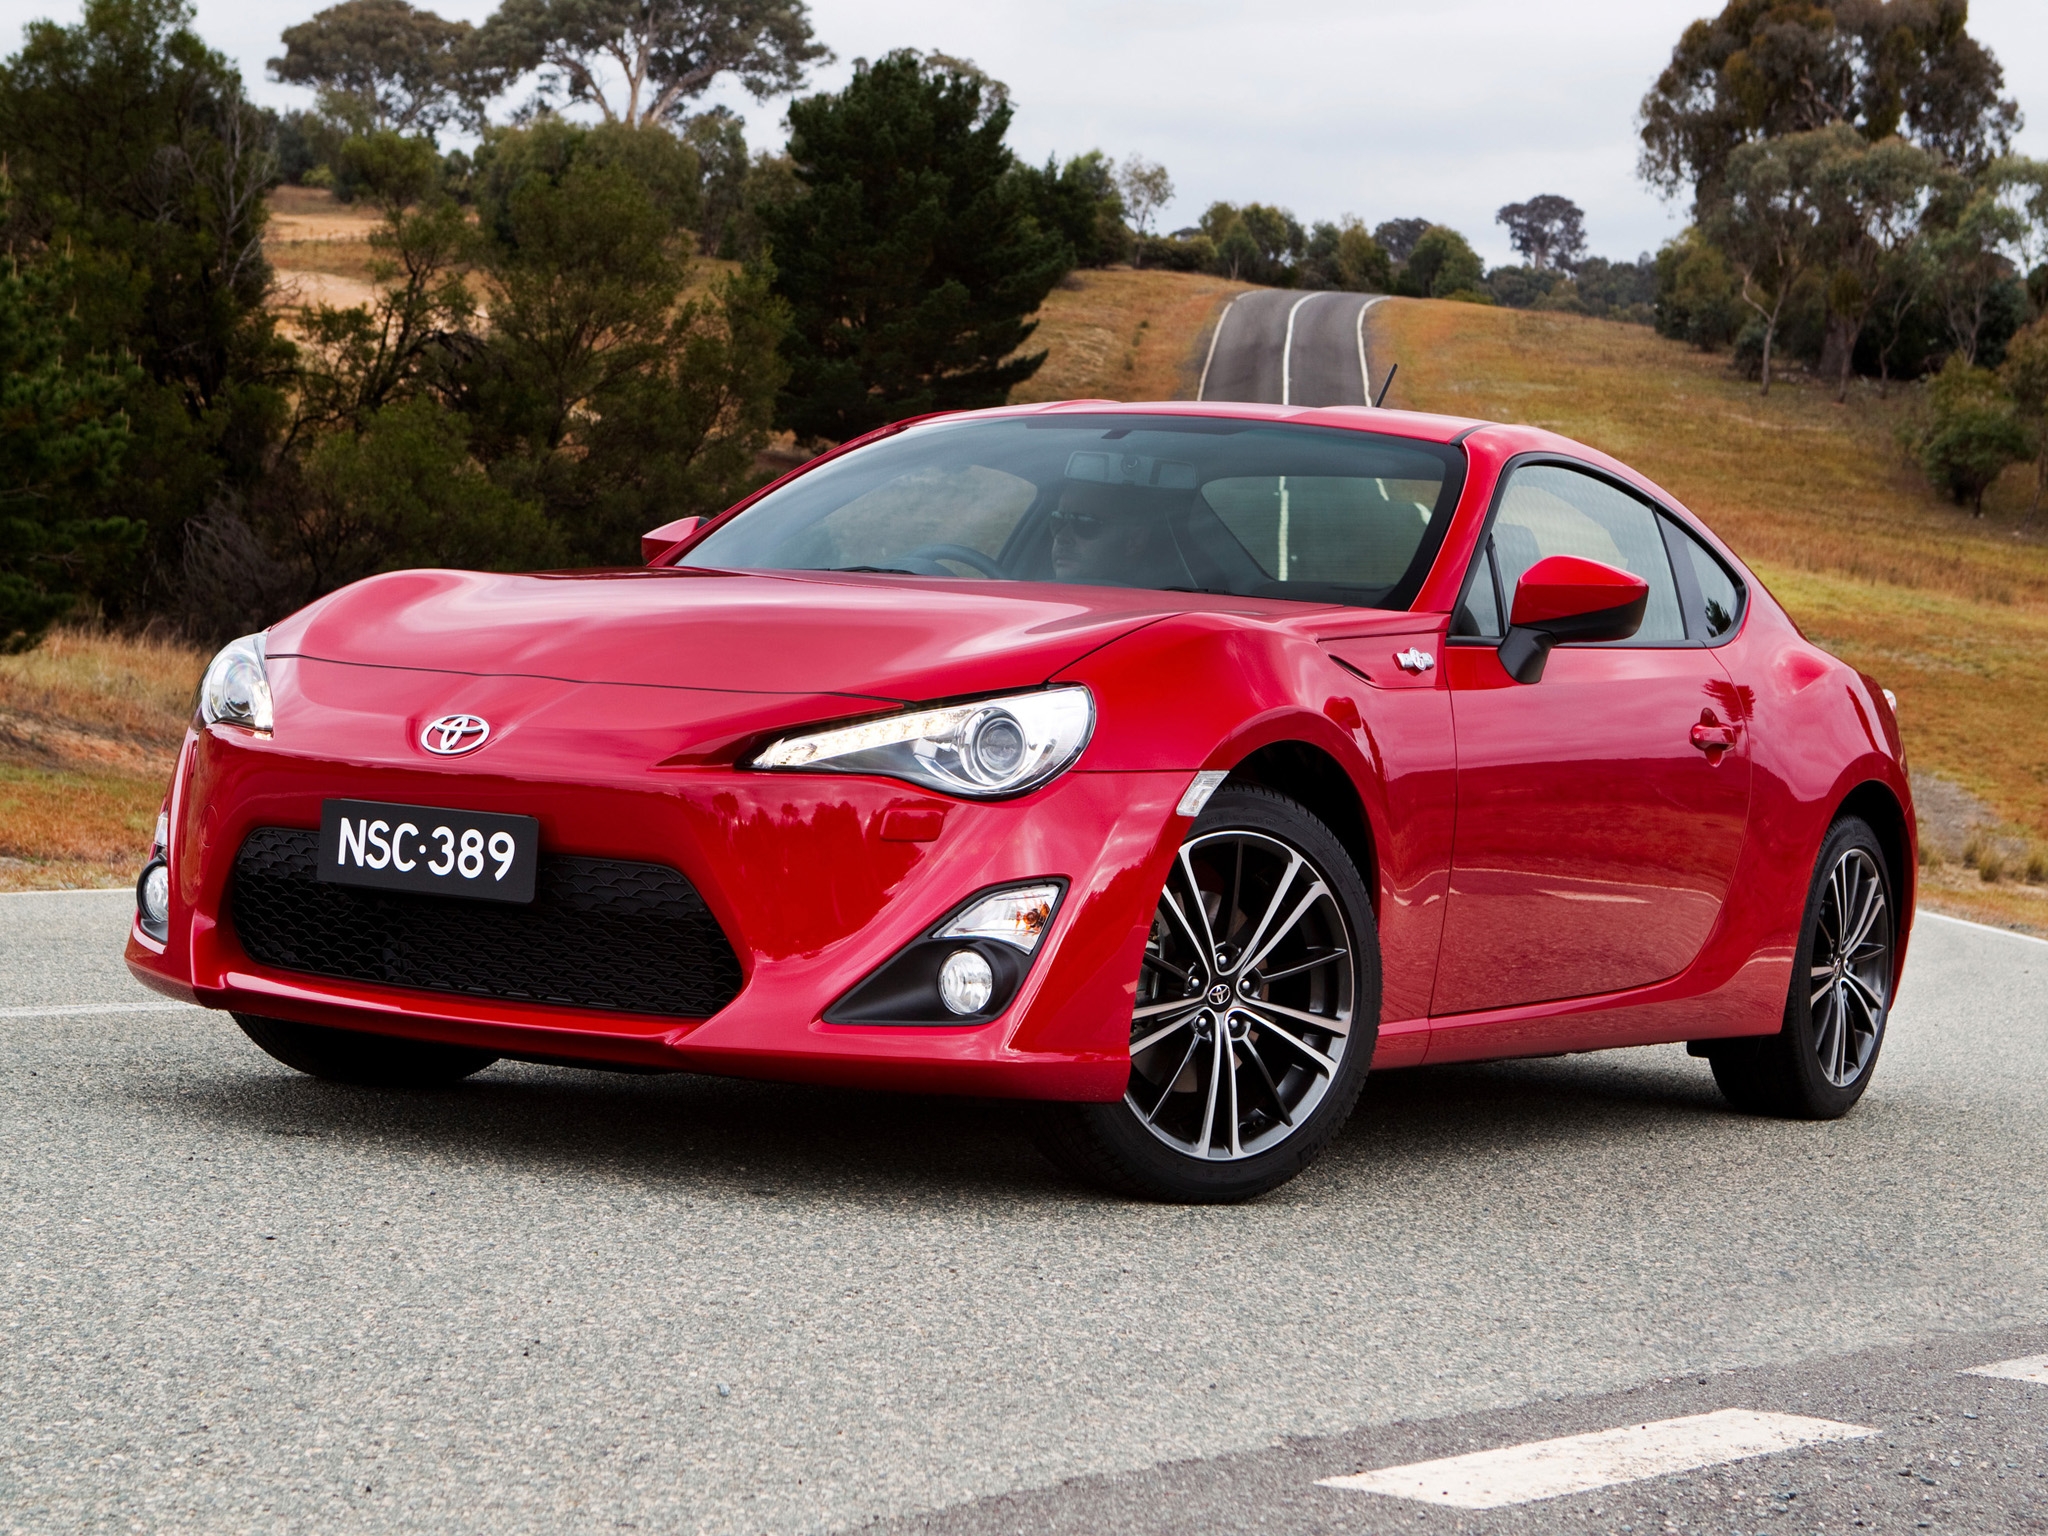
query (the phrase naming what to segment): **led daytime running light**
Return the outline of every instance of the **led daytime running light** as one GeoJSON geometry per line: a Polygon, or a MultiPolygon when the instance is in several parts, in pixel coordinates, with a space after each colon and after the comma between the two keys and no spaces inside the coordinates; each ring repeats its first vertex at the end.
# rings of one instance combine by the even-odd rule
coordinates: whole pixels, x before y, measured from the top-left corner
{"type": "Polygon", "coordinates": [[[1070,686],[906,713],[783,738],[758,753],[747,766],[761,770],[853,773],[892,777],[957,796],[993,799],[1021,794],[1041,786],[1073,764],[1087,744],[1094,722],[1093,698],[1084,687],[1070,686]]]}

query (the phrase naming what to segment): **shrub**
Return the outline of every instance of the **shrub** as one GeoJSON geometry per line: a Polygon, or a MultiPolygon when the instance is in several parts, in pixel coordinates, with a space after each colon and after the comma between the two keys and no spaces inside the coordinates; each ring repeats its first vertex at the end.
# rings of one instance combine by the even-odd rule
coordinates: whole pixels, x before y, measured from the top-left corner
{"type": "Polygon", "coordinates": [[[1204,233],[1186,237],[1145,236],[1138,241],[1139,264],[1143,266],[1178,272],[1199,272],[1213,269],[1217,260],[1216,243],[1204,233]]]}
{"type": "Polygon", "coordinates": [[[1994,374],[1966,363],[1954,354],[1930,387],[1931,422],[1920,443],[1920,460],[1929,479],[1959,505],[1970,504],[1974,516],[1982,516],[1984,493],[2009,464],[2032,457],[2033,444],[1994,374]]]}
{"type": "Polygon", "coordinates": [[[1397,280],[1396,291],[1407,296],[1447,298],[1469,291],[1472,296],[1467,302],[1491,302],[1481,295],[1485,280],[1483,263],[1462,235],[1439,224],[1426,231],[1416,243],[1397,280]]]}
{"type": "Polygon", "coordinates": [[[1655,326],[1659,334],[1689,342],[1702,350],[1715,350],[1735,340],[1742,328],[1744,313],[1739,294],[1740,283],[1725,254],[1695,228],[1689,228],[1661,248],[1655,259],[1655,326]]]}

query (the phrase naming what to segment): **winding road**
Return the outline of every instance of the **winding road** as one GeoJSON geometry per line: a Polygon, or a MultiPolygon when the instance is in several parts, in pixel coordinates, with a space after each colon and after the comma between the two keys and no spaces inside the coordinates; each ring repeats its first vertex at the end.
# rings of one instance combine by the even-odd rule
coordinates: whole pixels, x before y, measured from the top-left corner
{"type": "Polygon", "coordinates": [[[1302,293],[1287,290],[1259,289],[1241,294],[1228,305],[1214,329],[1197,389],[1197,399],[1316,406],[1370,406],[1387,380],[1369,365],[1366,316],[1383,297],[1327,290],[1302,293]]]}

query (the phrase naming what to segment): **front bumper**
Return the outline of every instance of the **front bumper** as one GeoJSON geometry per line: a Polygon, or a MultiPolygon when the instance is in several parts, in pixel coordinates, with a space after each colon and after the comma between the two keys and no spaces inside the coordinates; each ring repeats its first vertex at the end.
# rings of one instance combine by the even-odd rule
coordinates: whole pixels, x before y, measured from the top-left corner
{"type": "Polygon", "coordinates": [[[291,1020],[467,1044],[509,1055],[613,1063],[902,1090],[1104,1102],[1121,1096],[1128,1073],[1128,1024],[1145,933],[1177,839],[1174,811],[1186,773],[1071,772],[1026,799],[996,804],[949,801],[885,779],[745,773],[725,766],[586,769],[576,780],[511,751],[450,766],[306,756],[233,729],[209,728],[190,739],[173,797],[172,912],[162,945],[131,926],[127,962],[143,983],[193,1002],[291,1020]],[[258,826],[317,828],[324,798],[357,798],[537,816],[545,851],[666,863],[696,886],[737,952],[745,980],[733,1002],[702,1020],[505,1001],[331,979],[268,967],[252,960],[235,935],[226,895],[237,849],[258,826]],[[1052,876],[1071,884],[1015,1001],[995,1022],[969,1027],[829,1025],[820,1016],[838,998],[977,889],[1052,876]],[[930,840],[896,841],[883,830],[931,832],[930,816],[889,817],[903,810],[942,813],[930,840]]]}

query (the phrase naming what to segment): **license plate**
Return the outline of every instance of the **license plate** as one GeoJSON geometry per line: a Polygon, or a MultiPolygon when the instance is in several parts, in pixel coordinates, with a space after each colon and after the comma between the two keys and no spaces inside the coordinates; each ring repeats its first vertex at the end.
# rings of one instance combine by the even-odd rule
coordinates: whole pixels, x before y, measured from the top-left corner
{"type": "Polygon", "coordinates": [[[539,839],[536,818],[411,805],[347,800],[323,801],[318,879],[328,883],[515,903],[530,903],[534,895],[539,839]]]}

